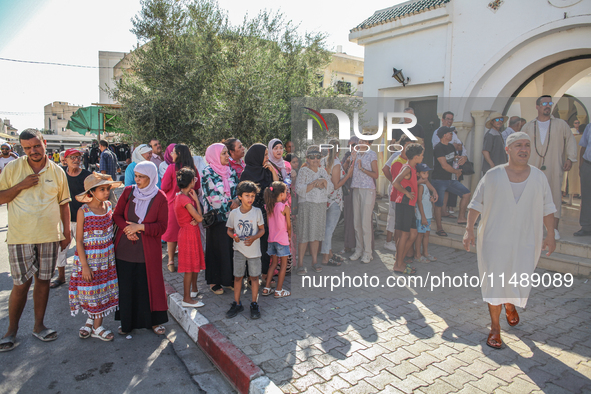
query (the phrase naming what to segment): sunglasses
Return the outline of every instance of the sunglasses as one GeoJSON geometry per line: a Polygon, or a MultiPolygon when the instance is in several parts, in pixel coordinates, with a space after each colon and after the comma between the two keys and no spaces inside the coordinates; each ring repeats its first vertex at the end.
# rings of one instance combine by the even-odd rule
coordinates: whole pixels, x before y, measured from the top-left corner
{"type": "Polygon", "coordinates": [[[551,102],[543,102],[542,101],[541,106],[551,106],[555,103],[551,102]]]}
{"type": "Polygon", "coordinates": [[[311,154],[313,155],[308,155],[307,158],[312,159],[321,159],[321,155],[319,154],[311,154]]]}
{"type": "Polygon", "coordinates": [[[503,118],[497,118],[493,119],[494,122],[498,122],[503,120],[503,118]]]}
{"type": "Polygon", "coordinates": [[[7,150],[7,151],[11,149],[7,148],[0,148],[0,150],[5,151],[3,150],[7,150]]]}

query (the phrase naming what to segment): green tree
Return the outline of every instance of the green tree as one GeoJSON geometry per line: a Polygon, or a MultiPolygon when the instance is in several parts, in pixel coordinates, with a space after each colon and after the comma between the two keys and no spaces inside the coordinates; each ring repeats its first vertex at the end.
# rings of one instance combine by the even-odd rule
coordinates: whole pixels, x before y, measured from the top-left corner
{"type": "Polygon", "coordinates": [[[296,25],[286,21],[281,14],[272,14],[264,11],[254,18],[245,18],[241,26],[231,26],[224,11],[215,2],[208,0],[142,0],[142,9],[133,21],[133,31],[142,45],[133,52],[131,69],[117,84],[111,95],[124,106],[121,111],[122,128],[131,131],[129,138],[139,143],[156,136],[164,143],[179,142],[186,143],[201,152],[210,144],[231,136],[239,138],[247,145],[256,142],[266,142],[275,137],[285,140],[290,139],[292,115],[291,107],[292,99],[299,97],[315,97],[334,98],[338,95],[333,88],[320,88],[321,72],[330,61],[330,53],[326,48],[325,35],[317,33],[298,34],[296,25]]]}

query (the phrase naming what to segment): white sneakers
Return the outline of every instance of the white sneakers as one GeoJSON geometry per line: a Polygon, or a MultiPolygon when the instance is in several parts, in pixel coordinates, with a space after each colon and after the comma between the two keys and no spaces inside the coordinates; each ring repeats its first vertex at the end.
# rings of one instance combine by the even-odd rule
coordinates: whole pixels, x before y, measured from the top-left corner
{"type": "Polygon", "coordinates": [[[554,230],[555,234],[555,240],[560,240],[561,238],[559,233],[558,230],[554,230]]]}
{"type": "Polygon", "coordinates": [[[394,241],[392,241],[384,243],[384,248],[387,250],[394,252],[396,252],[396,245],[394,241]]]}
{"type": "Polygon", "coordinates": [[[361,261],[362,263],[366,264],[370,263],[370,262],[373,258],[373,257],[372,253],[364,253],[362,258],[361,261]]]}
{"type": "Polygon", "coordinates": [[[362,255],[362,251],[360,250],[356,250],[353,255],[352,254],[349,258],[349,260],[354,261],[358,260],[362,255]]]}

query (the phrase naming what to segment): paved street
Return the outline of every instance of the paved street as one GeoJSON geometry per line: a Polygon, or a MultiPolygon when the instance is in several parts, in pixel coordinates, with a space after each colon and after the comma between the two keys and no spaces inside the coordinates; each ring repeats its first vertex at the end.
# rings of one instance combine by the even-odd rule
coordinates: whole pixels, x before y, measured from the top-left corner
{"type": "MultiPolygon", "coordinates": [[[[68,288],[64,285],[56,290],[51,290],[45,325],[58,331],[60,337],[54,342],[43,343],[31,335],[33,323],[33,310],[32,289],[20,325],[18,336],[19,346],[12,351],[0,354],[0,393],[140,393],[161,393],[164,389],[168,393],[228,393],[214,386],[231,389],[194,343],[188,342],[188,338],[171,317],[167,325],[167,336],[157,336],[149,330],[137,330],[132,333],[132,340],[116,334],[113,342],[103,342],[93,338],[82,340],[78,337],[78,330],[84,323],[86,315],[70,316],[68,304],[68,288]],[[177,352],[188,362],[187,366],[180,359],[177,352]]],[[[7,249],[4,244],[0,249],[0,331],[3,336],[8,325],[8,301],[12,282],[9,272],[7,249]]],[[[5,237],[7,219],[6,206],[1,206],[0,211],[0,236],[5,237]]],[[[118,325],[110,314],[105,320],[104,326],[115,332],[118,325]]],[[[70,264],[66,270],[69,277],[70,264]]]]}
{"type": "MultiPolygon", "coordinates": [[[[567,393],[591,393],[591,280],[576,277],[570,289],[564,286],[533,289],[526,310],[518,309],[521,319],[519,325],[511,328],[501,314],[502,337],[506,348],[497,350],[485,346],[490,318],[479,288],[412,289],[406,288],[350,288],[337,291],[301,288],[301,278],[295,275],[287,280],[286,288],[292,290],[293,297],[281,299],[260,296],[262,319],[251,321],[247,310],[233,320],[223,317],[233,299],[230,290],[219,296],[210,293],[202,275],[199,284],[205,306],[199,311],[245,353],[286,393],[368,393],[381,392],[452,393],[529,393],[544,392],[567,393]]],[[[439,258],[439,262],[417,265],[418,272],[423,278],[444,272],[449,276],[478,275],[475,254],[430,244],[430,253],[439,258]]],[[[375,275],[385,281],[393,264],[392,255],[380,248],[369,265],[348,261],[342,268],[326,267],[320,275],[375,275]]],[[[182,276],[165,271],[165,279],[182,292],[182,276]]],[[[249,302],[251,294],[248,290],[243,297],[243,303],[249,302]]],[[[376,246],[382,247],[382,237],[376,239],[376,246]]],[[[339,251],[342,245],[337,242],[335,249],[339,251]]],[[[343,228],[338,227],[335,239],[343,228]]],[[[549,271],[536,270],[541,275],[549,271]]]]}

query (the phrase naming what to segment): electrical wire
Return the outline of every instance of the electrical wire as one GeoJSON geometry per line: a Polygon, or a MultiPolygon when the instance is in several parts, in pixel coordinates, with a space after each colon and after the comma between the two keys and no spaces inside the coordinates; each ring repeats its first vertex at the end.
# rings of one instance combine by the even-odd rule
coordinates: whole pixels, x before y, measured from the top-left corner
{"type": "Polygon", "coordinates": [[[111,69],[114,67],[102,66],[91,66],[81,65],[65,64],[61,63],[45,62],[33,61],[23,60],[4,58],[0,58],[0,60],[5,61],[16,62],[21,63],[36,64],[45,65],[62,66],[69,67],[84,68],[99,69],[104,68],[111,69]]]}

